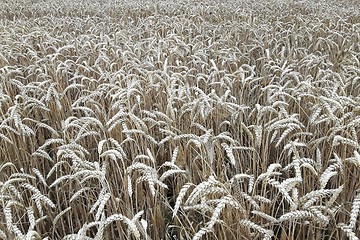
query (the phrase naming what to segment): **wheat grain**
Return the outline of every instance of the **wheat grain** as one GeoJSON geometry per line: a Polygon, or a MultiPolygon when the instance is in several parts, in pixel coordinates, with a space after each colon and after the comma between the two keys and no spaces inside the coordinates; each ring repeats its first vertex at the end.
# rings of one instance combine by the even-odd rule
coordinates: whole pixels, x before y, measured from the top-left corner
{"type": "Polygon", "coordinates": [[[314,214],[309,211],[305,210],[298,210],[287,213],[283,215],[279,218],[279,221],[291,221],[297,219],[302,219],[306,218],[313,219],[315,218],[314,214]]]}
{"type": "Polygon", "coordinates": [[[65,214],[72,209],[71,205],[70,207],[68,207],[60,212],[61,213],[57,214],[53,221],[53,225],[56,225],[60,218],[65,214]]]}
{"type": "Polygon", "coordinates": [[[338,227],[346,233],[347,237],[351,240],[357,240],[359,239],[353,231],[352,231],[350,227],[344,224],[338,224],[338,227]]]}
{"type": "Polygon", "coordinates": [[[206,228],[202,228],[193,236],[192,240],[198,240],[202,238],[202,236],[206,234],[207,233],[213,232],[212,231],[212,230],[208,228],[204,227],[206,228]]]}
{"type": "Polygon", "coordinates": [[[111,195],[112,194],[108,193],[103,196],[100,197],[98,201],[101,199],[101,202],[99,203],[98,210],[95,216],[95,220],[98,221],[100,218],[104,210],[106,204],[109,199],[110,199],[111,195]]]}
{"type": "Polygon", "coordinates": [[[252,228],[261,233],[264,235],[264,239],[272,239],[270,238],[274,235],[273,232],[271,230],[267,230],[256,224],[248,220],[241,220],[239,223],[244,226],[247,227],[252,228]]]}
{"type": "Polygon", "coordinates": [[[357,194],[354,199],[353,204],[352,202],[352,207],[350,215],[349,225],[348,225],[350,229],[354,229],[356,225],[357,221],[356,219],[357,219],[359,213],[360,207],[360,194],[357,194]]]}

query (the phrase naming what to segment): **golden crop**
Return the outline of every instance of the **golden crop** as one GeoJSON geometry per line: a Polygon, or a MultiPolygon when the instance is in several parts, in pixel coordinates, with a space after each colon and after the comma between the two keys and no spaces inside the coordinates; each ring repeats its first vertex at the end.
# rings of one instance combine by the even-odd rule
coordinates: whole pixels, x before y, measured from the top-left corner
{"type": "Polygon", "coordinates": [[[358,239],[360,235],[359,213],[360,201],[360,6],[358,1],[342,0],[304,1],[276,0],[263,1],[241,0],[177,0],[173,1],[151,0],[16,0],[0,2],[0,239],[222,239],[358,239]]]}

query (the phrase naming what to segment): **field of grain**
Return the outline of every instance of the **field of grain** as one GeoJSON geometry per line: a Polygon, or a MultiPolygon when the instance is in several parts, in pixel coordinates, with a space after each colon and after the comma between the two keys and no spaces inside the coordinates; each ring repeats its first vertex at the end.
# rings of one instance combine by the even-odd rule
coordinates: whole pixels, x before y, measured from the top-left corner
{"type": "Polygon", "coordinates": [[[5,1],[0,1],[0,239],[145,239],[149,240],[212,239],[226,240],[235,239],[360,239],[360,69],[360,5],[358,1],[326,1],[176,0],[172,1],[158,0],[23,0],[5,1]]]}

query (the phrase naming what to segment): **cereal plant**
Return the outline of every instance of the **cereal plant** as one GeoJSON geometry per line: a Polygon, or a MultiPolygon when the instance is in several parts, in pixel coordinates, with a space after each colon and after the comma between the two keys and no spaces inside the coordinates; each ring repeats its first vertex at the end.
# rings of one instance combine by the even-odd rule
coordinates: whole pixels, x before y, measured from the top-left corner
{"type": "Polygon", "coordinates": [[[359,1],[348,0],[270,0],[266,1],[234,0],[178,0],[174,1],[156,0],[20,0],[0,1],[0,239],[145,239],[149,240],[204,239],[275,239],[360,239],[360,233],[360,9],[359,1]]]}

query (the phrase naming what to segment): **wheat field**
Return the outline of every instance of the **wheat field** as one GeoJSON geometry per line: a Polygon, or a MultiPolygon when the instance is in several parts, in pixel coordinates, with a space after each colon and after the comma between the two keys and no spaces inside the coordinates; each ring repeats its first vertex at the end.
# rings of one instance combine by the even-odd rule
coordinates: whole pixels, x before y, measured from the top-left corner
{"type": "Polygon", "coordinates": [[[358,1],[344,0],[291,1],[279,0],[258,1],[244,0],[153,0],[17,0],[9,1],[1,0],[0,5],[0,239],[94,239],[199,240],[262,239],[266,240],[307,239],[360,239],[360,233],[360,56],[360,5],[358,1]]]}

